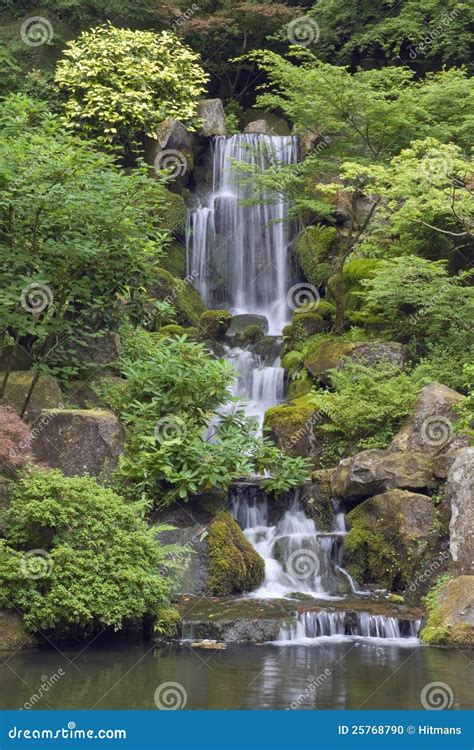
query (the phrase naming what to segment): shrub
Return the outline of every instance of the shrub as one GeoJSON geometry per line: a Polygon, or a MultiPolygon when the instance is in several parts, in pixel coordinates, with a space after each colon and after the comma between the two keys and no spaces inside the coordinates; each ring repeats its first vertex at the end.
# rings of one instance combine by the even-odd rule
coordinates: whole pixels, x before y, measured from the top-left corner
{"type": "Polygon", "coordinates": [[[157,528],[148,528],[141,516],[141,507],[136,504],[128,504],[112,490],[100,486],[90,477],[64,477],[60,472],[37,469],[30,473],[24,473],[14,492],[6,520],[5,544],[0,547],[0,606],[13,606],[24,612],[26,626],[33,630],[59,628],[67,632],[86,632],[109,626],[119,630],[127,620],[136,620],[146,614],[153,616],[168,599],[172,578],[163,576],[159,571],[166,565],[171,568],[181,552],[177,547],[163,546],[156,541],[157,528]],[[29,550],[42,551],[32,556],[28,555],[29,550]]]}
{"type": "Polygon", "coordinates": [[[154,130],[160,122],[169,117],[176,118],[191,130],[196,124],[195,108],[197,99],[204,91],[208,77],[199,64],[199,57],[173,34],[166,31],[156,34],[151,31],[136,31],[118,28],[108,24],[84,32],[74,41],[68,42],[63,60],[57,66],[55,80],[60,90],[66,95],[65,108],[65,120],[69,126],[86,135],[94,138],[107,147],[118,148],[125,142],[135,149],[141,132],[155,138],[154,130]]]}

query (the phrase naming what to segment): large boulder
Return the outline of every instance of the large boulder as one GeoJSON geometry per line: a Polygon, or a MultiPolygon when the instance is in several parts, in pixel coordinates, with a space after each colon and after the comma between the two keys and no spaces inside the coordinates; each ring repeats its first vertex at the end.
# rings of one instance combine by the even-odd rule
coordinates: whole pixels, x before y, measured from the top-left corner
{"type": "Polygon", "coordinates": [[[167,302],[175,308],[176,314],[176,324],[184,326],[198,326],[201,315],[207,310],[197,289],[193,287],[189,280],[176,278],[170,273],[162,268],[155,269],[154,278],[148,291],[151,300],[159,299],[158,300],[167,302]]]}
{"type": "Polygon", "coordinates": [[[386,490],[398,488],[403,489],[417,490],[435,487],[437,483],[433,475],[431,458],[420,452],[394,453],[380,449],[368,449],[360,452],[351,457],[342,460],[334,473],[332,480],[332,490],[335,496],[346,499],[368,497],[386,490]]]}
{"type": "Polygon", "coordinates": [[[108,331],[91,337],[83,341],[73,342],[70,348],[73,359],[77,360],[79,364],[79,368],[82,375],[88,376],[99,371],[103,375],[109,373],[113,374],[117,372],[118,368],[117,360],[119,359],[121,352],[121,346],[120,337],[116,332],[108,331]]]}
{"type": "Polygon", "coordinates": [[[22,648],[27,648],[39,645],[35,638],[25,630],[22,619],[18,613],[9,611],[4,609],[0,609],[0,651],[16,651],[22,648]]]}
{"type": "Polygon", "coordinates": [[[463,575],[436,586],[429,595],[427,601],[428,615],[426,624],[421,633],[421,638],[424,642],[432,644],[449,645],[459,647],[474,647],[474,575],[463,575]]]}
{"type": "Polygon", "coordinates": [[[474,575],[474,446],[459,451],[449,473],[445,490],[445,496],[451,506],[450,535],[450,551],[453,559],[456,572],[460,575],[474,575]]]}
{"type": "Polygon", "coordinates": [[[271,127],[267,120],[262,118],[248,123],[244,129],[244,133],[249,134],[262,134],[264,135],[273,133],[271,127]]]}
{"type": "Polygon", "coordinates": [[[200,130],[200,134],[206,137],[215,136],[223,136],[227,135],[226,118],[225,111],[221,99],[208,99],[202,100],[197,103],[197,115],[202,121],[200,130]]]}
{"type": "Polygon", "coordinates": [[[221,512],[212,522],[209,527],[209,542],[208,540],[210,577],[208,582],[209,592],[215,596],[222,596],[247,592],[257,588],[263,581],[265,573],[265,562],[246,538],[237,522],[226,512],[221,512]]]}
{"type": "Polygon", "coordinates": [[[441,453],[466,446],[469,441],[465,435],[454,433],[453,427],[458,417],[453,407],[464,399],[462,395],[450,388],[437,382],[433,382],[423,387],[420,393],[411,415],[394,438],[390,446],[390,451],[422,451],[426,454],[434,456],[441,453]]]}
{"type": "Polygon", "coordinates": [[[235,315],[232,319],[231,325],[228,330],[228,335],[233,336],[237,334],[241,334],[250,326],[259,326],[262,330],[264,334],[267,334],[269,329],[269,324],[267,318],[262,315],[247,313],[235,315]]]}
{"type": "Polygon", "coordinates": [[[342,337],[329,335],[319,337],[310,347],[304,361],[305,366],[312,377],[324,383],[330,384],[330,370],[338,368],[343,368],[347,362],[346,358],[355,363],[369,367],[373,367],[384,362],[389,363],[400,369],[404,367],[406,356],[405,347],[397,342],[378,342],[374,341],[354,343],[342,337]]]}
{"type": "Polygon", "coordinates": [[[428,561],[433,551],[439,547],[439,536],[437,532],[436,509],[430,497],[398,489],[394,489],[367,499],[348,514],[347,518],[350,530],[344,542],[344,564],[357,582],[381,585],[391,590],[404,590],[428,561]]]}
{"type": "Polygon", "coordinates": [[[322,416],[318,409],[309,398],[302,396],[289,403],[275,406],[266,411],[263,428],[265,435],[271,439],[277,447],[292,456],[319,457],[323,449],[316,434],[316,427],[320,423],[322,416]]]}
{"type": "MultiPolygon", "coordinates": [[[[35,385],[25,413],[23,417],[26,422],[31,423],[37,419],[43,409],[51,409],[60,408],[63,404],[63,396],[58,384],[52,377],[44,375],[40,375],[35,385]]],[[[12,406],[20,413],[22,409],[36,373],[33,371],[13,371],[9,373],[4,399],[6,403],[12,406]]]]}
{"type": "Polygon", "coordinates": [[[123,450],[123,436],[121,427],[117,418],[111,411],[99,410],[48,409],[42,412],[34,427],[33,451],[38,460],[53,468],[58,468],[67,476],[87,474],[105,480],[116,467],[119,457],[123,450]]]}
{"type": "Polygon", "coordinates": [[[301,488],[300,497],[300,502],[307,515],[312,518],[318,531],[325,532],[330,532],[333,526],[334,510],[332,499],[331,479],[334,473],[335,469],[324,469],[313,473],[311,482],[306,484],[301,488]]]}
{"type": "Polygon", "coordinates": [[[194,162],[193,155],[193,138],[190,132],[177,120],[173,118],[168,118],[158,125],[156,132],[156,138],[145,138],[145,159],[157,172],[167,169],[171,170],[172,181],[180,181],[192,170],[194,162]]]}

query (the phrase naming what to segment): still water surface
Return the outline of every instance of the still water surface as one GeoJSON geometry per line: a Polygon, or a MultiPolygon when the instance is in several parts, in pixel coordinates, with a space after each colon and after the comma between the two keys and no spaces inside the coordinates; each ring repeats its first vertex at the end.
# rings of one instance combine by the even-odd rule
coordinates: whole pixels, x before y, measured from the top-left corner
{"type": "Polygon", "coordinates": [[[118,648],[90,647],[82,653],[42,650],[34,652],[0,653],[0,709],[18,709],[40,692],[40,685],[55,675],[65,673],[33,704],[36,709],[155,709],[154,694],[158,686],[166,682],[180,683],[187,696],[186,709],[287,709],[295,706],[300,709],[421,709],[420,692],[425,685],[434,681],[447,683],[454,695],[453,708],[472,708],[474,692],[474,652],[423,647],[415,643],[411,645],[388,644],[379,640],[365,641],[322,639],[317,644],[280,646],[230,645],[223,651],[196,650],[185,644],[151,648],[139,647],[118,648]]]}

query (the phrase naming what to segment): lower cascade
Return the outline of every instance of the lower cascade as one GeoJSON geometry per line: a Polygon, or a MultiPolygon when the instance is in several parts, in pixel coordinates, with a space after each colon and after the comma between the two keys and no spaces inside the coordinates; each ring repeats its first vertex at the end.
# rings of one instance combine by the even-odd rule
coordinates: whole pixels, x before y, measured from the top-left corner
{"type": "Polygon", "coordinates": [[[397,639],[410,637],[416,639],[422,621],[399,620],[393,617],[363,613],[353,614],[345,611],[331,612],[320,612],[306,611],[298,614],[295,623],[283,626],[280,630],[278,641],[284,642],[335,636],[355,636],[367,638],[397,639]]]}

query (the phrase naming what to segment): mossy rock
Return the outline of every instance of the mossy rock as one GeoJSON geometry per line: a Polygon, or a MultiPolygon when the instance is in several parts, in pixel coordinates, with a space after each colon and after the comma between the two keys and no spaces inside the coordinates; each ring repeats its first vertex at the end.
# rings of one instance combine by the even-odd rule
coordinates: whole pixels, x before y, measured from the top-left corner
{"type": "Polygon", "coordinates": [[[265,573],[265,563],[246,538],[236,521],[226,512],[221,512],[209,526],[208,548],[209,552],[209,567],[210,577],[208,583],[210,593],[215,596],[223,596],[251,591],[258,587],[263,581],[265,573]]]}
{"type": "Polygon", "coordinates": [[[331,254],[335,238],[337,233],[335,228],[318,225],[308,227],[299,234],[296,240],[295,246],[296,254],[305,277],[309,283],[318,287],[328,279],[331,274],[331,254]]]}
{"type": "Polygon", "coordinates": [[[219,340],[225,336],[229,328],[232,321],[232,314],[226,310],[210,310],[205,312],[200,316],[199,323],[199,327],[205,337],[219,340]]]}
{"type": "Polygon", "coordinates": [[[294,350],[296,351],[291,351],[285,354],[281,362],[282,367],[289,373],[291,374],[295,372],[300,368],[303,363],[303,356],[301,352],[294,350]]]}
{"type": "Polygon", "coordinates": [[[242,340],[244,344],[250,344],[255,343],[261,340],[265,335],[263,329],[258,325],[255,324],[246,326],[242,334],[242,340]]]}
{"type": "Polygon", "coordinates": [[[174,324],[167,324],[169,325],[162,326],[159,330],[159,334],[160,338],[165,337],[178,337],[184,335],[185,330],[182,326],[174,324]]]}
{"type": "Polygon", "coordinates": [[[187,210],[185,202],[180,194],[165,189],[165,196],[166,204],[162,207],[160,225],[162,229],[166,230],[173,234],[183,234],[185,229],[187,210]]]}
{"type": "Polygon", "coordinates": [[[458,647],[474,648],[474,575],[465,575],[450,580],[440,581],[425,599],[428,614],[426,624],[419,636],[423,642],[435,645],[448,645],[458,647]]]}
{"type": "Polygon", "coordinates": [[[303,487],[301,493],[301,503],[308,515],[313,518],[317,531],[330,532],[332,528],[334,512],[332,501],[331,483],[331,479],[334,469],[325,469],[315,472],[312,476],[312,481],[303,487]]]}
{"type": "Polygon", "coordinates": [[[326,383],[329,382],[329,371],[337,366],[341,361],[344,356],[348,356],[353,348],[354,344],[343,337],[338,337],[330,335],[323,335],[317,339],[312,343],[306,356],[304,363],[310,375],[315,379],[326,383]]]}
{"type": "Polygon", "coordinates": [[[198,291],[192,286],[181,279],[176,278],[168,271],[163,268],[158,268],[155,273],[155,279],[149,290],[150,296],[155,299],[168,302],[175,308],[177,324],[184,326],[198,326],[200,317],[206,309],[198,291]]]}
{"type": "Polygon", "coordinates": [[[199,329],[200,328],[191,326],[192,327],[187,327],[183,328],[183,334],[185,334],[188,338],[192,339],[196,339],[199,337],[200,333],[199,329]]]}
{"type": "Polygon", "coordinates": [[[180,620],[180,615],[177,609],[171,606],[167,607],[160,607],[157,613],[154,625],[155,634],[162,638],[175,638],[178,634],[178,627],[180,620]]]}
{"type": "Polygon", "coordinates": [[[429,497],[408,491],[394,489],[370,498],[351,511],[347,518],[350,530],[344,542],[344,564],[358,583],[369,583],[384,587],[390,590],[402,591],[409,586],[437,548],[440,542],[435,506],[429,497]]]}
{"type": "Polygon", "coordinates": [[[16,651],[23,648],[37,647],[38,643],[34,636],[28,633],[25,628],[22,619],[18,613],[9,611],[4,609],[0,609],[0,651],[16,651]]]}
{"type": "MultiPolygon", "coordinates": [[[[40,415],[43,409],[53,409],[62,406],[63,402],[63,396],[58,384],[52,377],[41,374],[34,388],[27,409],[24,416],[24,420],[30,423],[34,422],[40,415]]],[[[7,404],[12,406],[20,413],[24,404],[35,374],[35,371],[12,371],[9,375],[3,401],[7,404]]]]}
{"type": "Polygon", "coordinates": [[[297,341],[306,339],[316,334],[324,332],[329,327],[326,321],[316,312],[298,312],[294,314],[292,328],[291,339],[297,341]]]}
{"type": "Polygon", "coordinates": [[[182,278],[185,276],[186,258],[186,250],[184,245],[178,240],[174,240],[165,249],[163,258],[160,261],[164,269],[171,273],[174,277],[182,278]]]}
{"type": "Polygon", "coordinates": [[[288,386],[288,401],[294,401],[308,394],[312,391],[313,387],[312,383],[308,377],[305,377],[297,379],[291,381],[288,386]]]}
{"type": "Polygon", "coordinates": [[[315,448],[314,439],[314,425],[318,418],[319,411],[311,397],[307,395],[296,399],[291,403],[279,405],[271,408],[265,413],[263,429],[266,436],[270,437],[280,449],[293,456],[311,456],[315,448]]]}

